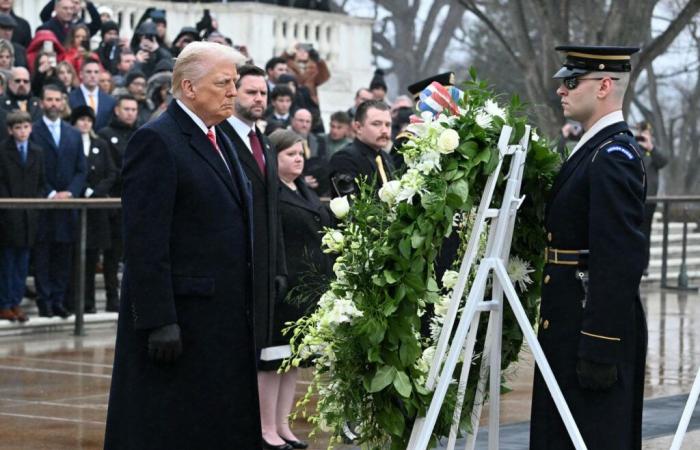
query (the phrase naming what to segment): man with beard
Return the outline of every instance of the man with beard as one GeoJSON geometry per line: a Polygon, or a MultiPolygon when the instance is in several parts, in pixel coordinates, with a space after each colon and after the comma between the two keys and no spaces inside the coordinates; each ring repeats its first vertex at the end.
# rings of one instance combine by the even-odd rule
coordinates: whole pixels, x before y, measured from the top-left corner
{"type": "Polygon", "coordinates": [[[11,71],[11,77],[8,83],[8,89],[5,95],[0,98],[0,107],[8,112],[15,110],[27,112],[31,115],[33,122],[41,118],[42,112],[39,99],[31,95],[30,75],[27,69],[23,67],[13,67],[11,71]]]}
{"type": "Polygon", "coordinates": [[[389,105],[379,100],[369,100],[358,104],[353,123],[355,138],[352,144],[337,152],[331,157],[329,170],[332,190],[335,197],[359,192],[356,182],[357,177],[366,178],[367,182],[373,183],[377,191],[391,178],[393,167],[390,156],[384,151],[391,143],[391,129],[392,121],[389,105]]]}
{"type": "MultiPolygon", "coordinates": [[[[45,179],[49,198],[56,200],[78,198],[84,189],[87,171],[81,136],[78,131],[59,118],[64,107],[63,91],[59,86],[49,84],[43,88],[41,102],[44,116],[34,123],[31,140],[44,150],[45,179]]],[[[35,250],[35,276],[37,283],[39,316],[50,317],[55,314],[65,318],[70,315],[64,306],[64,298],[70,277],[72,248],[75,240],[77,219],[75,211],[57,210],[55,211],[42,211],[35,250]]]]}
{"type": "Polygon", "coordinates": [[[274,355],[266,356],[272,341],[274,306],[277,298],[282,298],[286,287],[286,272],[284,250],[278,213],[278,190],[277,157],[272,151],[266,138],[256,125],[256,121],[262,119],[267,103],[267,87],[264,70],[255,66],[245,65],[240,68],[237,84],[238,94],[235,100],[233,115],[220,126],[233,143],[244,170],[252,185],[254,240],[253,254],[255,317],[255,334],[256,348],[261,351],[258,376],[263,438],[269,444],[282,446],[274,426],[275,422],[276,389],[269,385],[279,381],[274,372],[264,369],[265,361],[280,359],[274,355]]]}
{"type": "MultiPolygon", "coordinates": [[[[118,98],[114,111],[114,117],[109,125],[98,132],[99,136],[110,145],[110,154],[118,172],[117,179],[109,196],[120,198],[122,193],[122,185],[121,172],[124,155],[128,141],[135,131],[138,111],[138,104],[135,98],[129,95],[123,95],[118,98]]],[[[121,210],[113,210],[110,215],[111,246],[103,252],[103,270],[107,300],[106,305],[106,311],[117,312],[119,303],[118,278],[118,270],[122,255],[123,244],[122,227],[122,217],[121,210]]]]}

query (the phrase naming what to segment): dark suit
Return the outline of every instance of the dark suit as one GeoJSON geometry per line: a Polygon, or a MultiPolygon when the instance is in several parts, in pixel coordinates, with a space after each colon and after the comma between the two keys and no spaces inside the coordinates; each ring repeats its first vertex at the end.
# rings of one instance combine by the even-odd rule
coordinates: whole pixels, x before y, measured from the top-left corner
{"type": "MultiPolygon", "coordinates": [[[[0,308],[11,308],[19,305],[23,297],[28,269],[30,247],[34,246],[38,223],[39,210],[22,210],[0,209],[0,308]]],[[[43,158],[39,146],[28,143],[26,162],[23,162],[14,139],[10,138],[0,143],[0,198],[23,198],[44,197],[44,182],[43,158]]]]}
{"type": "Polygon", "coordinates": [[[338,194],[333,185],[333,183],[342,190],[341,185],[351,184],[344,193],[357,192],[356,178],[361,177],[365,177],[368,183],[374,183],[377,192],[382,185],[382,181],[379,174],[376,159],[378,154],[381,158],[388,179],[392,178],[393,165],[389,156],[385,152],[375,150],[356,138],[351,144],[333,154],[330,160],[329,167],[331,186],[334,195],[338,194]]]}
{"type": "Polygon", "coordinates": [[[231,174],[204,134],[174,100],[166,112],[137,131],[127,147],[123,169],[123,207],[125,238],[125,263],[115,355],[104,449],[170,449],[219,448],[258,449],[262,448],[257,391],[252,304],[252,233],[250,188],[233,149],[221,131],[217,130],[218,142],[229,163],[231,174]],[[172,366],[155,365],[147,356],[149,330],[173,323],[180,324],[184,352],[172,366]]]}
{"type": "MultiPolygon", "coordinates": [[[[0,97],[0,108],[8,112],[20,109],[17,98],[8,90],[5,95],[0,97]]],[[[32,97],[27,100],[27,112],[32,116],[32,121],[36,121],[40,119],[43,113],[40,104],[40,99],[36,97],[32,97]]]]}
{"type": "MultiPolygon", "coordinates": [[[[93,129],[99,130],[108,125],[112,118],[114,108],[116,104],[116,100],[111,96],[98,89],[97,107],[95,123],[93,129]]],[[[69,104],[72,109],[82,105],[89,105],[89,103],[83,94],[82,89],[76,88],[71,91],[68,96],[69,104]]]]}
{"type": "Polygon", "coordinates": [[[32,37],[31,28],[27,20],[23,18],[16,15],[14,11],[10,10],[10,14],[15,20],[17,22],[17,26],[13,32],[12,41],[18,43],[26,48],[31,41],[32,37]]]}
{"type": "MultiPolygon", "coordinates": [[[[40,304],[49,307],[57,305],[62,306],[70,275],[72,246],[77,237],[77,212],[68,210],[57,210],[55,211],[42,211],[38,231],[38,240],[35,250],[35,270],[40,304]]],[[[62,120],[59,146],[57,148],[51,133],[42,118],[34,123],[31,139],[43,149],[46,187],[46,192],[70,191],[74,198],[79,198],[85,186],[86,176],[86,160],[83,153],[80,133],[62,120]]]]}
{"type": "MultiPolygon", "coordinates": [[[[589,250],[591,254],[570,265],[547,263],[544,268],[538,339],[588,448],[599,450],[639,449],[641,445],[641,422],[646,344],[646,325],[639,297],[639,284],[645,264],[645,238],[640,229],[643,220],[645,191],[644,169],[636,143],[624,122],[618,122],[603,129],[574,153],[563,165],[555,181],[547,203],[545,222],[549,247],[566,250],[589,250]],[[595,391],[582,388],[577,378],[576,367],[579,358],[603,364],[616,364],[619,380],[607,390],[595,391]],[[577,271],[588,271],[589,278],[587,295],[577,275],[577,271]]],[[[533,394],[530,449],[574,449],[539,370],[536,370],[533,394]]]]}
{"type": "Polygon", "coordinates": [[[276,297],[274,290],[274,279],[277,274],[286,275],[283,242],[278,214],[278,195],[279,183],[277,171],[277,158],[266,138],[256,127],[256,131],[262,145],[265,158],[267,173],[263,177],[251,152],[227,120],[219,125],[234,145],[243,168],[252,186],[254,237],[254,265],[255,277],[254,282],[256,347],[261,349],[269,346],[272,338],[272,327],[276,297]]]}

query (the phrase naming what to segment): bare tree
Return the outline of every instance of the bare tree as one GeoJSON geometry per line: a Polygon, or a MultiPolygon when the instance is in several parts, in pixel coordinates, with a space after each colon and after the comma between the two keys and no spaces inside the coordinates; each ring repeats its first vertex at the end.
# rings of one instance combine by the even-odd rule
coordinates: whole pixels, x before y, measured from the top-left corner
{"type": "MultiPolygon", "coordinates": [[[[533,103],[543,104],[539,116],[539,125],[553,135],[563,122],[558,100],[552,94],[557,86],[550,78],[560,63],[560,58],[553,49],[557,44],[572,43],[630,45],[642,46],[642,51],[635,58],[631,75],[632,87],[644,69],[650,66],[653,60],[665,51],[679,33],[685,28],[700,9],[700,0],[687,0],[677,16],[670,21],[666,29],[653,39],[649,40],[653,12],[659,0],[616,1],[594,0],[575,2],[569,0],[455,0],[485,25],[505,51],[525,81],[525,98],[533,103]]],[[[631,101],[631,97],[627,96],[626,108],[631,101]]]]}

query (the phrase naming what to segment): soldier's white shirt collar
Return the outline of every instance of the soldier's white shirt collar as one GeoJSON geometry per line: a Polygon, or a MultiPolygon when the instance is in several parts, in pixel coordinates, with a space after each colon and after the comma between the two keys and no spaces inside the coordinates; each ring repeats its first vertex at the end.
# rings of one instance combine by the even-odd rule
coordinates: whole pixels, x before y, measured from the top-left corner
{"type": "Polygon", "coordinates": [[[613,124],[624,121],[624,117],[621,110],[616,110],[602,117],[588,130],[584,133],[569,156],[570,159],[574,155],[576,151],[584,145],[594,136],[603,129],[613,124]]]}

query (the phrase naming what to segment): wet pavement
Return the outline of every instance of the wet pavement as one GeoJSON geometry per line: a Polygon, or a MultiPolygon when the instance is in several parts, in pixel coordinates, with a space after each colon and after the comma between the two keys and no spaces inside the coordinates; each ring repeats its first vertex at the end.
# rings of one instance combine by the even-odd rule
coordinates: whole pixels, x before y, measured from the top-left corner
{"type": "MultiPolygon", "coordinates": [[[[38,449],[65,450],[102,448],[108,394],[113,356],[115,326],[108,325],[98,329],[89,330],[87,336],[76,338],[66,331],[0,337],[0,449],[38,449]]],[[[668,449],[682,409],[700,363],[700,295],[696,293],[661,292],[655,287],[645,287],[643,294],[649,329],[649,346],[645,395],[644,450],[668,449]]],[[[520,363],[508,370],[507,378],[512,391],[502,396],[501,450],[527,449],[528,424],[530,408],[530,387],[533,369],[531,355],[524,349],[520,363]]],[[[692,423],[683,449],[700,448],[700,408],[696,408],[696,415],[692,423]]],[[[486,429],[484,425],[476,448],[486,448],[486,429]]],[[[301,423],[295,427],[302,436],[308,429],[308,425],[301,423]]],[[[312,449],[326,449],[322,439],[313,443],[312,449]]],[[[301,382],[297,390],[302,393],[306,388],[301,382]]],[[[486,407],[482,417],[488,417],[486,407]]]]}

